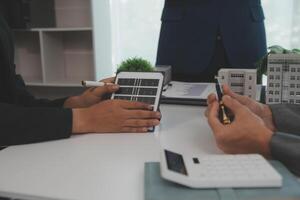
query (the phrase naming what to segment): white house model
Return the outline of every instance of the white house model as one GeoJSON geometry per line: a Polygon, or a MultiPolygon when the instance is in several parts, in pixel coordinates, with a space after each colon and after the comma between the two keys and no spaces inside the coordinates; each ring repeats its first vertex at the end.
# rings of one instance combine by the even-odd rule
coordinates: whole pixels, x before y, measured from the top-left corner
{"type": "Polygon", "coordinates": [[[287,104],[300,104],[300,55],[296,54],[270,54],[268,58],[268,78],[266,96],[266,104],[280,104],[282,103],[287,104]]]}
{"type": "Polygon", "coordinates": [[[245,95],[253,99],[256,99],[256,92],[257,74],[257,70],[255,69],[237,69],[221,68],[218,73],[218,77],[220,82],[220,84],[225,84],[229,85],[232,90],[236,93],[243,95],[245,95]]]}

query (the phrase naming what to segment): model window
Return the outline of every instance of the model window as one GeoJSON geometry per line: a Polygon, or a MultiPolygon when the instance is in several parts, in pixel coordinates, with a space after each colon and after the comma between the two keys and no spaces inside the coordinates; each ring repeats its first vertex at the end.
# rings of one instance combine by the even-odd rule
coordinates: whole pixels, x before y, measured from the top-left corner
{"type": "Polygon", "coordinates": [[[274,67],[270,67],[270,72],[274,72],[274,67]]]}
{"type": "Polygon", "coordinates": [[[294,91],[290,91],[290,95],[293,96],[295,94],[294,91]]]}
{"type": "Polygon", "coordinates": [[[281,93],[279,91],[275,91],[275,95],[279,95],[281,93]]]}
{"type": "Polygon", "coordinates": [[[297,76],[297,80],[300,80],[300,76],[297,76]]]}
{"type": "Polygon", "coordinates": [[[275,102],[278,103],[279,101],[278,97],[277,99],[276,97],[275,102]]]}
{"type": "Polygon", "coordinates": [[[297,68],[297,72],[300,72],[300,68],[297,68]]]}
{"type": "Polygon", "coordinates": [[[289,70],[289,66],[283,66],[283,70],[284,72],[288,72],[289,70]]]}
{"type": "Polygon", "coordinates": [[[295,88],[295,84],[290,84],[290,88],[295,88]]]}
{"type": "Polygon", "coordinates": [[[280,86],[280,83],[276,83],[275,86],[277,88],[281,87],[280,86]]]}
{"type": "Polygon", "coordinates": [[[289,102],[292,104],[294,104],[294,100],[292,99],[291,98],[289,102]]]}
{"type": "Polygon", "coordinates": [[[269,94],[273,95],[273,91],[271,90],[270,89],[269,94]]]}
{"type": "Polygon", "coordinates": [[[295,80],[295,76],[291,76],[290,79],[291,80],[295,80]]]}
{"type": "Polygon", "coordinates": [[[295,68],[291,68],[291,72],[296,72],[296,69],[295,68]]]}
{"type": "Polygon", "coordinates": [[[270,80],[273,80],[274,78],[273,74],[272,76],[271,74],[269,77],[270,80]]]}
{"type": "Polygon", "coordinates": [[[280,67],[277,67],[276,70],[276,72],[280,72],[280,67]]]}
{"type": "Polygon", "coordinates": [[[300,100],[296,100],[296,104],[300,104],[300,100]]]}
{"type": "Polygon", "coordinates": [[[269,87],[274,87],[274,84],[273,83],[269,83],[269,87]]]}
{"type": "Polygon", "coordinates": [[[269,102],[273,102],[273,98],[269,98],[269,102]]]}
{"type": "Polygon", "coordinates": [[[300,84],[297,84],[297,88],[300,88],[300,84]]]}
{"type": "Polygon", "coordinates": [[[296,96],[300,96],[300,92],[296,92],[296,96]]]}
{"type": "Polygon", "coordinates": [[[276,75],[276,80],[280,80],[280,75],[276,75]]]}

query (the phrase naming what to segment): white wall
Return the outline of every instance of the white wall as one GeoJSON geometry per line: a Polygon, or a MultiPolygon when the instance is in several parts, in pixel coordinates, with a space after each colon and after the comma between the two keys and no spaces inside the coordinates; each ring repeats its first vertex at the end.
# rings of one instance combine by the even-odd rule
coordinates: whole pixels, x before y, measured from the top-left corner
{"type": "Polygon", "coordinates": [[[112,58],[112,41],[111,18],[111,4],[109,0],[92,0],[92,10],[94,30],[93,35],[94,33],[94,46],[96,69],[97,73],[95,75],[95,80],[99,80],[103,78],[112,76],[115,70],[114,70],[112,58]]]}

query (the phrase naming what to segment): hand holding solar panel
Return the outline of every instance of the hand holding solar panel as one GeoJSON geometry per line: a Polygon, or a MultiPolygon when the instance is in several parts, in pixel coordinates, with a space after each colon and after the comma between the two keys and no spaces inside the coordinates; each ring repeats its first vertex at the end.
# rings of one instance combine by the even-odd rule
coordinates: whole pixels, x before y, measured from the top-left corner
{"type": "MultiPolygon", "coordinates": [[[[163,80],[164,78],[162,73],[158,72],[119,72],[116,78],[115,83],[119,85],[120,89],[112,95],[112,99],[118,99],[123,100],[136,101],[146,103],[152,105],[154,112],[158,110],[163,84],[163,80]]],[[[149,130],[153,131],[154,129],[149,130]]]]}

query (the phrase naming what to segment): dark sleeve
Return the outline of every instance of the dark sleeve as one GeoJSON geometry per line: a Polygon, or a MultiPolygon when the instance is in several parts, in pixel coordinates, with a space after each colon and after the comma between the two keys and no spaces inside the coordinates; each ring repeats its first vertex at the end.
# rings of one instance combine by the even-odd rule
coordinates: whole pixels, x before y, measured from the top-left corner
{"type": "Polygon", "coordinates": [[[273,118],[277,131],[280,132],[288,133],[298,135],[300,136],[300,105],[285,104],[282,104],[278,105],[270,105],[271,111],[272,109],[273,118]]]}
{"type": "Polygon", "coordinates": [[[52,101],[47,99],[38,99],[34,97],[31,93],[29,93],[23,80],[21,76],[20,75],[16,75],[15,80],[16,78],[16,100],[17,100],[16,104],[28,107],[63,107],[64,103],[65,102],[67,98],[65,98],[53,100],[52,101]]]}
{"type": "Polygon", "coordinates": [[[0,146],[6,146],[39,142],[66,138],[70,137],[72,129],[72,110],[68,109],[58,108],[37,108],[31,107],[31,108],[15,106],[15,105],[0,103],[0,146]]]}
{"type": "Polygon", "coordinates": [[[297,175],[300,176],[300,137],[298,136],[293,135],[285,133],[277,132],[272,136],[270,147],[271,145],[271,153],[273,158],[280,161],[288,167],[290,171],[291,171],[297,175]]]}

